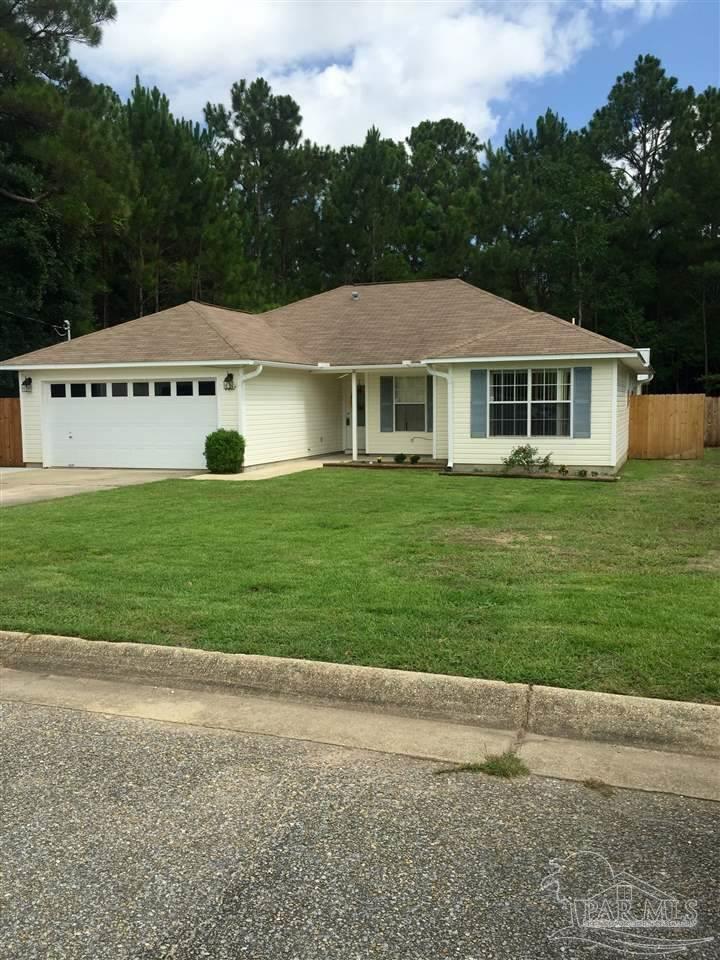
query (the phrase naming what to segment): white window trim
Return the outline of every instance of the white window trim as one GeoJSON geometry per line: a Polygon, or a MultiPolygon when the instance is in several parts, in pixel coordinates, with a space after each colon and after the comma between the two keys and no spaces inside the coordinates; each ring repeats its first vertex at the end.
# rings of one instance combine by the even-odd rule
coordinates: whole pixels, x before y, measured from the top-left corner
{"type": "Polygon", "coordinates": [[[488,369],[486,389],[487,393],[486,401],[487,405],[487,438],[502,439],[525,438],[534,440],[567,439],[572,439],[574,432],[574,367],[513,367],[513,368],[488,369]],[[491,434],[491,405],[516,405],[524,401],[506,400],[496,401],[492,399],[492,379],[494,373],[507,372],[511,369],[514,373],[519,370],[526,371],[528,375],[527,382],[526,414],[527,422],[526,434],[491,434]],[[532,402],[540,403],[545,402],[568,403],[570,408],[569,429],[569,434],[554,434],[532,435],[532,402]],[[535,370],[542,371],[553,370],[557,372],[564,370],[570,370],[570,392],[568,401],[532,401],[532,375],[535,370]]]}

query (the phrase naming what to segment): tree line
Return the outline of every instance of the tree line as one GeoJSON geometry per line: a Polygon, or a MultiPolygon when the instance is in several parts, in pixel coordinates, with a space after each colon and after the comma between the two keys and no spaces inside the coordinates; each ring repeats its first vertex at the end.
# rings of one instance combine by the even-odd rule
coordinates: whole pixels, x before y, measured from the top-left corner
{"type": "Polygon", "coordinates": [[[654,56],[642,56],[620,77],[584,129],[574,131],[550,109],[533,126],[510,131],[499,146],[483,142],[452,118],[420,122],[400,143],[371,128],[362,144],[333,149],[303,138],[300,105],[259,78],[233,84],[228,105],[207,104],[202,125],[173,116],[167,96],[137,80],[128,100],[83,76],[70,56],[70,43],[100,44],[102,24],[116,16],[112,0],[0,0],[0,352],[5,357],[57,341],[67,320],[75,335],[121,322],[194,298],[256,312],[345,283],[460,277],[491,292],[631,344],[653,347],[656,391],[720,391],[720,91],[682,88],[654,56]]]}

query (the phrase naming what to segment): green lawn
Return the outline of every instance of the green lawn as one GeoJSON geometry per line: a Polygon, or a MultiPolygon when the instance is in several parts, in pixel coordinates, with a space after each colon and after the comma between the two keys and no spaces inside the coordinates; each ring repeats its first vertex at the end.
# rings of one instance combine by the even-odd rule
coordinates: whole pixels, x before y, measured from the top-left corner
{"type": "Polygon", "coordinates": [[[720,449],[700,462],[633,462],[617,484],[442,477],[430,472],[315,471],[275,480],[247,483],[176,480],[6,509],[0,515],[1,627],[114,640],[130,640],[403,668],[673,698],[720,701],[720,449]]]}

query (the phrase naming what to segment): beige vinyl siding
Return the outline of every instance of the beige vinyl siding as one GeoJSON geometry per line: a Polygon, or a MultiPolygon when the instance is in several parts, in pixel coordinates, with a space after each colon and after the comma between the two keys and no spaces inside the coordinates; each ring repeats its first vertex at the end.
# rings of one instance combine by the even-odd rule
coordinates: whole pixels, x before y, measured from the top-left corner
{"type": "Polygon", "coordinates": [[[637,376],[620,362],[618,362],[618,373],[616,406],[616,466],[620,467],[626,461],[629,443],[629,397],[636,392],[637,384],[637,376]]]}
{"type": "Polygon", "coordinates": [[[337,376],[276,368],[265,367],[262,373],[245,384],[245,413],[246,465],[254,465],[340,451],[343,445],[341,387],[337,376]]]}
{"type": "Polygon", "coordinates": [[[617,360],[603,360],[589,361],[550,361],[459,364],[454,366],[454,428],[454,461],[456,465],[499,465],[515,446],[528,442],[537,447],[541,456],[551,454],[555,465],[614,467],[614,451],[612,443],[613,406],[616,402],[613,374],[617,360]],[[591,438],[553,437],[496,437],[476,438],[470,437],[470,369],[528,369],[569,367],[574,366],[592,366],[591,438]]]}
{"type": "Polygon", "coordinates": [[[32,394],[21,393],[22,434],[23,438],[23,456],[26,463],[42,463],[44,459],[42,440],[42,412],[47,383],[80,381],[88,383],[102,381],[125,381],[195,379],[217,379],[218,426],[236,430],[238,422],[238,391],[224,391],[222,381],[228,372],[232,372],[237,382],[239,372],[237,368],[226,368],[177,366],[120,368],[107,366],[103,368],[83,369],[41,370],[36,368],[20,373],[20,381],[26,376],[31,376],[33,381],[32,394]]]}
{"type": "Polygon", "coordinates": [[[33,386],[31,393],[20,392],[20,399],[23,459],[25,463],[42,463],[41,397],[42,393],[40,374],[34,371],[20,371],[19,376],[20,384],[28,376],[32,378],[33,386]]]}
{"type": "Polygon", "coordinates": [[[443,377],[434,377],[435,405],[436,411],[435,418],[435,422],[437,434],[436,451],[436,456],[440,459],[446,459],[448,454],[448,422],[447,399],[447,382],[443,377]]]}

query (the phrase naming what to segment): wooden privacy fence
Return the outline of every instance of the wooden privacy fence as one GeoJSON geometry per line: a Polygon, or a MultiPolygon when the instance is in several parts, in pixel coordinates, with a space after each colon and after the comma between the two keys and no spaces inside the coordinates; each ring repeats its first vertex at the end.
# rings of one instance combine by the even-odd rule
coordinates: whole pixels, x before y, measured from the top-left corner
{"type": "Polygon", "coordinates": [[[705,433],[705,397],[701,394],[676,394],[672,395],[635,395],[630,397],[629,440],[629,457],[636,459],[698,459],[703,457],[705,433]]]}
{"type": "Polygon", "coordinates": [[[705,397],[705,446],[710,447],[716,447],[720,446],[720,397],[705,397]]]}
{"type": "Polygon", "coordinates": [[[0,466],[23,466],[20,409],[20,398],[0,398],[0,466]]]}

